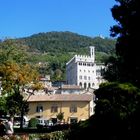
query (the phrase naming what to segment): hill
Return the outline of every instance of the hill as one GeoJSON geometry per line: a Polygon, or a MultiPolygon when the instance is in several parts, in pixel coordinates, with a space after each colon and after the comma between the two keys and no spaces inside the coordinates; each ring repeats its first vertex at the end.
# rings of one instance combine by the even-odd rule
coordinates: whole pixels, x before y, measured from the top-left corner
{"type": "Polygon", "coordinates": [[[94,38],[86,36],[80,35],[79,34],[66,31],[67,32],[54,32],[40,33],[32,35],[33,36],[17,39],[22,42],[29,46],[29,51],[33,51],[45,53],[44,52],[58,53],[69,52],[84,53],[88,46],[92,46],[92,45],[96,47],[96,51],[99,52],[103,52],[108,54],[112,53],[112,49],[113,50],[115,45],[115,41],[112,39],[108,38],[94,37],[94,38]]]}
{"type": "Polygon", "coordinates": [[[67,62],[76,54],[89,55],[89,46],[95,46],[96,58],[95,58],[97,62],[104,62],[108,57],[114,53],[115,43],[116,41],[110,38],[92,37],[85,36],[83,35],[79,35],[79,34],[66,31],[67,32],[52,32],[40,33],[32,35],[31,36],[22,38],[14,39],[18,45],[18,46],[22,47],[23,46],[29,46],[25,48],[28,53],[28,62],[34,64],[38,64],[40,61],[41,66],[39,69],[40,73],[46,74],[50,74],[52,79],[54,80],[58,80],[65,79],[65,68],[66,62],[67,62]]]}

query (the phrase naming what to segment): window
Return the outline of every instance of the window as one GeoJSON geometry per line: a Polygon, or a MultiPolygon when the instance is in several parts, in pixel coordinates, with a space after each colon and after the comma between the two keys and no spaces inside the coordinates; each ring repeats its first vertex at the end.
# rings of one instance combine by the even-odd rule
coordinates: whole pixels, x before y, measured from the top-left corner
{"type": "Polygon", "coordinates": [[[82,79],[82,76],[80,74],[79,79],[82,79]]]}
{"type": "Polygon", "coordinates": [[[87,84],[85,82],[84,84],[84,88],[86,89],[87,88],[87,84]]]}
{"type": "Polygon", "coordinates": [[[87,80],[87,76],[84,76],[84,80],[87,80]]]}
{"type": "Polygon", "coordinates": [[[90,80],[90,76],[89,75],[88,80],[90,80]]]}
{"type": "Polygon", "coordinates": [[[88,82],[88,88],[92,87],[91,86],[90,82],[89,84],[88,82]]]}
{"type": "Polygon", "coordinates": [[[36,108],[36,112],[43,112],[43,106],[42,105],[38,105],[36,108]]]}
{"type": "Polygon", "coordinates": [[[42,118],[44,116],[36,116],[36,118],[42,118]]]}
{"type": "Polygon", "coordinates": [[[78,122],[78,118],[74,117],[72,117],[71,116],[70,121],[71,124],[76,123],[78,122]]]}
{"type": "Polygon", "coordinates": [[[101,74],[101,70],[97,69],[99,70],[96,70],[96,76],[100,76],[101,74]]]}
{"type": "Polygon", "coordinates": [[[56,105],[52,105],[51,110],[52,113],[57,112],[58,112],[58,106],[56,105]]]}
{"type": "Polygon", "coordinates": [[[81,82],[79,83],[80,87],[82,87],[82,83],[81,82]]]}
{"type": "Polygon", "coordinates": [[[77,107],[75,105],[71,105],[70,110],[71,113],[77,112],[77,107]]]}

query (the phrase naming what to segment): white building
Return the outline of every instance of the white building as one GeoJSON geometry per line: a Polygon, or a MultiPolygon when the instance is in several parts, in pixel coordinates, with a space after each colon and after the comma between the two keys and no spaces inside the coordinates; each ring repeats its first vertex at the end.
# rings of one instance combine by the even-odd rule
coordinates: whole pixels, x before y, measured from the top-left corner
{"type": "Polygon", "coordinates": [[[101,71],[104,67],[103,65],[99,65],[99,67],[95,62],[95,50],[94,46],[90,46],[90,55],[88,56],[79,55],[75,55],[67,64],[66,62],[66,78],[67,84],[74,85],[78,85],[86,89],[91,88],[96,89],[98,88],[100,83],[103,82],[102,76],[101,75],[101,71]]]}

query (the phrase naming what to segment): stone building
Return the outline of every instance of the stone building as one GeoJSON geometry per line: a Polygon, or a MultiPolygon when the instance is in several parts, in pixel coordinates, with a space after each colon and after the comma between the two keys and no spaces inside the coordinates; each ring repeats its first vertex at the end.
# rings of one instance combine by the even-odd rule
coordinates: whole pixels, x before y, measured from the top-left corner
{"type": "Polygon", "coordinates": [[[72,85],[77,85],[82,87],[86,89],[91,88],[96,89],[100,86],[98,85],[104,81],[102,77],[102,70],[104,69],[104,65],[101,64],[99,65],[95,63],[95,48],[94,46],[90,46],[90,54],[89,56],[81,55],[75,55],[70,61],[66,63],[66,78],[67,84],[72,85]]]}

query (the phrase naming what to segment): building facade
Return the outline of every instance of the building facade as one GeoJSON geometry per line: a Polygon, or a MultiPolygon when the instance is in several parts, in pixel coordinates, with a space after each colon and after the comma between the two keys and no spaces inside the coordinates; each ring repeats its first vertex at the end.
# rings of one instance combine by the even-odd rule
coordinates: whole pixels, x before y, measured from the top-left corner
{"type": "Polygon", "coordinates": [[[82,87],[86,89],[91,88],[97,89],[102,81],[101,71],[101,67],[103,69],[104,66],[102,64],[102,67],[97,65],[95,62],[95,48],[94,46],[90,46],[90,55],[88,56],[80,55],[76,55],[67,63],[66,64],[66,78],[67,84],[73,85],[77,85],[82,87]],[[99,72],[100,70],[100,74],[99,72]],[[100,78],[100,82],[99,80],[100,78]]]}
{"type": "Polygon", "coordinates": [[[28,99],[29,107],[28,117],[29,119],[34,118],[44,118],[47,120],[51,119],[52,121],[53,119],[57,120],[57,116],[60,112],[64,113],[64,117],[63,121],[66,123],[68,123],[77,122],[81,120],[85,120],[89,118],[90,116],[94,114],[94,107],[95,105],[93,101],[94,98],[93,95],[83,94],[78,95],[76,94],[63,95],[61,94],[56,95],[33,95],[28,99]]]}

